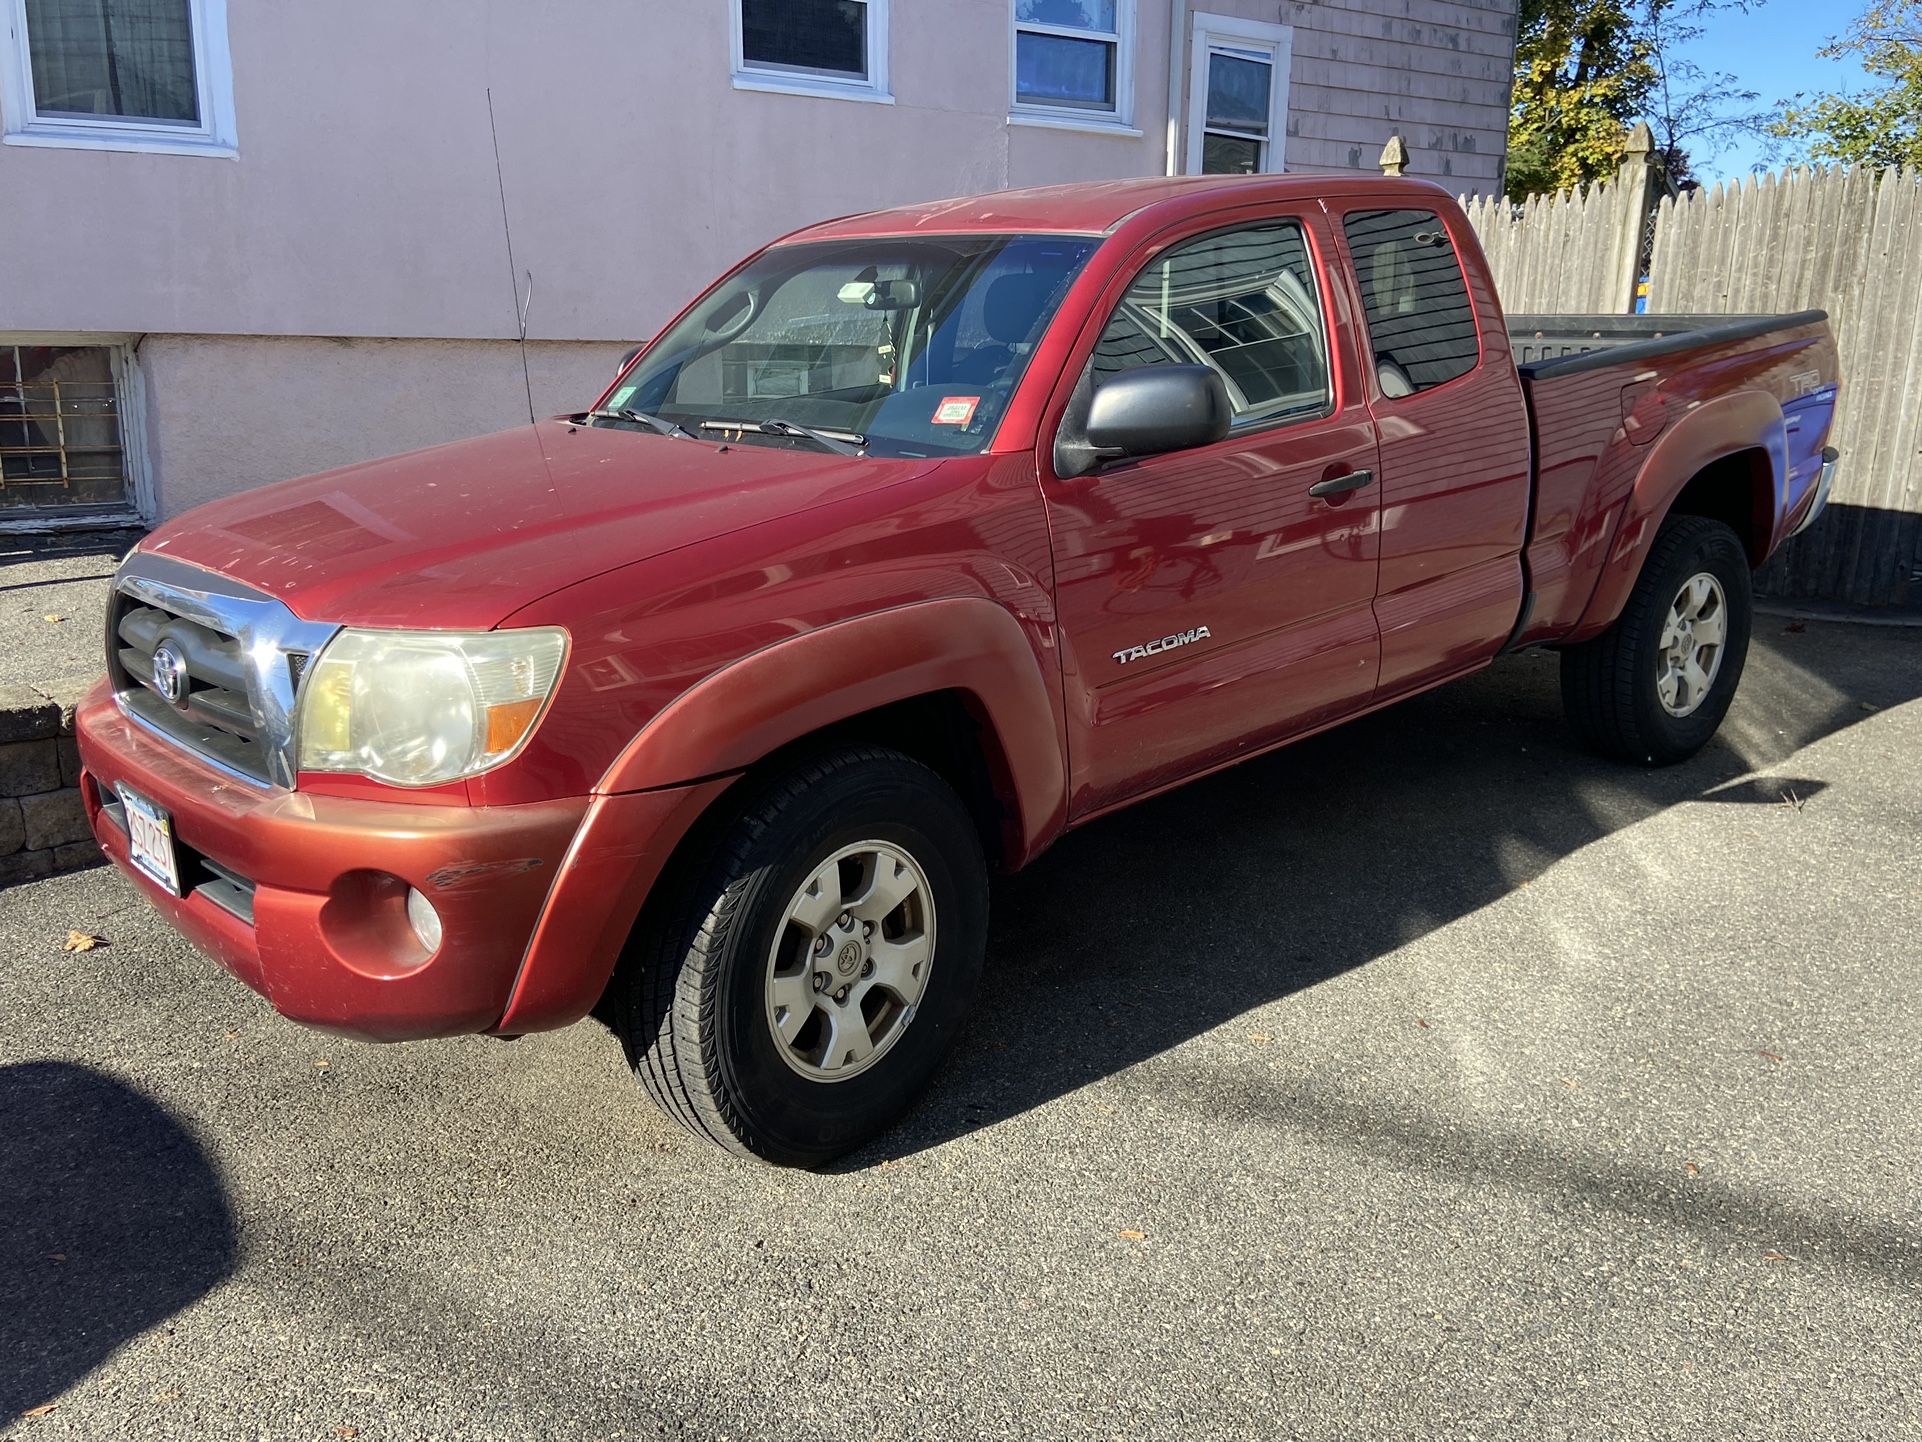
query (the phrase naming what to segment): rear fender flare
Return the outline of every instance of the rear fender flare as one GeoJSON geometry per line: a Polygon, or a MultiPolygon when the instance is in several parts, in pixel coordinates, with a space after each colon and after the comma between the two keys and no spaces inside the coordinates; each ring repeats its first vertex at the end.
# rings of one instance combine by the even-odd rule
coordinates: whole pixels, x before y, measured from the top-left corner
{"type": "Polygon", "coordinates": [[[1041,655],[1053,646],[1052,631],[1036,622],[1025,625],[1003,605],[984,598],[950,598],[902,606],[821,627],[775,643],[725,666],[686,691],[659,712],[612,763],[595,790],[607,794],[668,787],[746,770],[772,753],[813,733],[885,705],[944,691],[959,691],[968,698],[1000,754],[988,760],[998,798],[1010,814],[1006,863],[1017,867],[1042,849],[1066,824],[1066,771],[1058,676],[1043,665],[1041,655]]]}
{"type": "Polygon", "coordinates": [[[1653,443],[1623,504],[1610,548],[1585,613],[1567,640],[1583,641],[1605,630],[1619,616],[1635,584],[1653,538],[1686,484],[1714,461],[1760,447],[1768,453],[1772,488],[1762,546],[1771,547],[1780,521],[1788,459],[1787,431],[1779,400],[1765,391],[1747,389],[1716,397],[1687,412],[1653,443]]]}

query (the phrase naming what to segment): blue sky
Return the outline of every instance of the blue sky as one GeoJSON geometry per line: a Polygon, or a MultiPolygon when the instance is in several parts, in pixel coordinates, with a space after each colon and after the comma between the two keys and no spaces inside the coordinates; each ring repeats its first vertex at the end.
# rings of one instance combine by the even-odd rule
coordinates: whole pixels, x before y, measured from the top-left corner
{"type": "MultiPolygon", "coordinates": [[[[1732,10],[1707,18],[1704,34],[1683,52],[1708,72],[1724,72],[1735,76],[1740,87],[1759,92],[1758,107],[1769,107],[1801,90],[1866,87],[1870,82],[1853,59],[1842,61],[1822,59],[1814,53],[1828,38],[1843,31],[1868,0],[1765,0],[1746,15],[1732,10]]],[[[1695,155],[1695,171],[1705,181],[1745,174],[1756,162],[1769,162],[1765,140],[1745,137],[1715,156],[1695,155]]]]}

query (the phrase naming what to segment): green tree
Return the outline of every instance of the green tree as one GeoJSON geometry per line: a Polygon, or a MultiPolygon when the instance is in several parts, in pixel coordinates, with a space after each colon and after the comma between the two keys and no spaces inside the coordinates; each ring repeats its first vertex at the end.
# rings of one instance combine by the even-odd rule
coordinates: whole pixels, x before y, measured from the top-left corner
{"type": "Polygon", "coordinates": [[[1647,121],[1655,138],[1657,166],[1670,185],[1689,179],[1695,159],[1709,158],[1739,132],[1758,130],[1769,117],[1750,108],[1758,97],[1726,73],[1710,73],[1684,58],[1683,49],[1703,33],[1702,20],[1716,10],[1748,10],[1750,0],[1521,0],[1505,190],[1512,199],[1583,185],[1612,176],[1620,161],[1624,136],[1633,122],[1647,121]]]}
{"type": "Polygon", "coordinates": [[[1798,158],[1873,166],[1922,166],[1922,0],[1880,0],[1859,16],[1844,35],[1830,40],[1818,53],[1829,58],[1858,58],[1864,70],[1884,83],[1865,91],[1804,94],[1784,103],[1779,116],[1769,129],[1798,158]]]}
{"type": "Polygon", "coordinates": [[[1656,79],[1649,41],[1638,22],[1638,6],[1630,0],[1521,0],[1512,115],[1508,141],[1506,191],[1513,200],[1592,182],[1613,171],[1618,162],[1625,128],[1639,115],[1656,79]]]}

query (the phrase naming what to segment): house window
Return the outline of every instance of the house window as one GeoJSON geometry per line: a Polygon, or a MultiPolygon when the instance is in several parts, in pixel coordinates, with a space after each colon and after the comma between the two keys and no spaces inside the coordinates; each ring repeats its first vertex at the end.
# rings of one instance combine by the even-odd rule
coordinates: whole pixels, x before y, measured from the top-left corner
{"type": "Polygon", "coordinates": [[[1013,91],[1011,115],[1050,118],[1077,125],[1127,126],[1131,107],[1134,0],[1013,0],[1013,91]]]}
{"type": "Polygon", "coordinates": [[[6,143],[231,155],[235,148],[231,72],[227,50],[225,0],[0,0],[0,115],[6,143]]]}
{"type": "Polygon", "coordinates": [[[1290,27],[1197,12],[1193,17],[1188,125],[1187,169],[1189,173],[1246,174],[1281,172],[1293,34],[1290,27]]]}
{"type": "Polygon", "coordinates": [[[115,347],[9,343],[0,340],[0,520],[33,514],[125,505],[129,491],[129,470],[123,432],[121,368],[115,347]]]}
{"type": "Polygon", "coordinates": [[[734,82],[736,87],[857,99],[887,100],[887,0],[732,0],[734,82]]]}

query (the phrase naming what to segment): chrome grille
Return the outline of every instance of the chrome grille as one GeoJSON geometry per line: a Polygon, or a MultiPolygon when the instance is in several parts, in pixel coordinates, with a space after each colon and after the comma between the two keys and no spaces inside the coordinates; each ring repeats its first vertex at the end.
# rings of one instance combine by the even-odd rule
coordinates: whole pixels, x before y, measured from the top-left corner
{"type": "Polygon", "coordinates": [[[170,640],[185,655],[189,689],[178,705],[189,717],[253,742],[259,729],[249,699],[245,663],[235,639],[152,606],[129,604],[121,611],[116,630],[122,645],[117,658],[130,678],[154,689],[153,654],[162,640],[170,640]]]}
{"type": "Polygon", "coordinates": [[[287,787],[294,783],[293,708],[308,659],[338,628],[304,621],[268,595],[171,558],[135,551],[120,568],[108,620],[108,666],[119,703],[128,716],[252,783],[287,787]],[[163,643],[182,663],[174,695],[156,679],[154,658],[163,643]]]}

